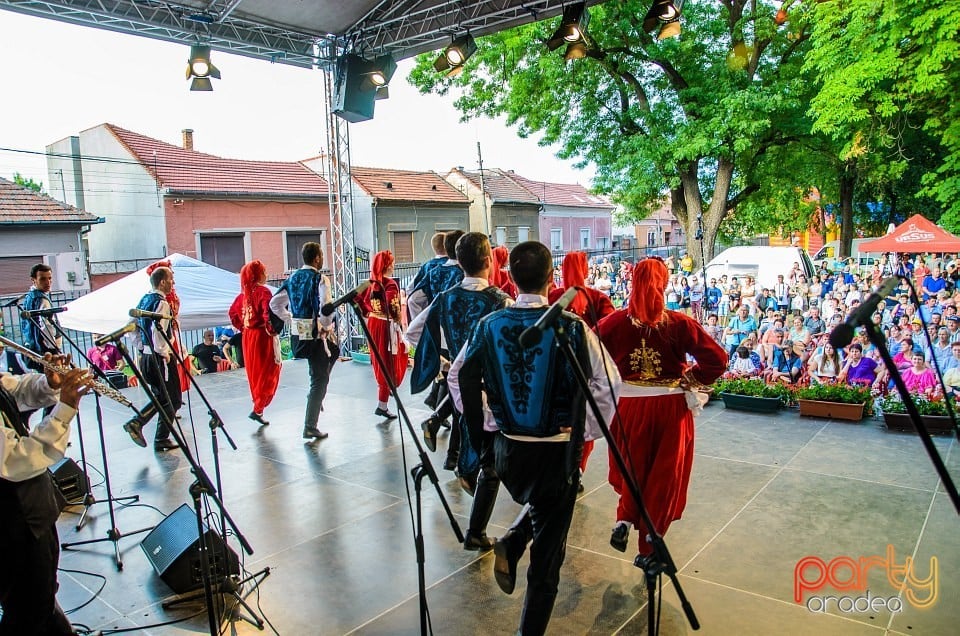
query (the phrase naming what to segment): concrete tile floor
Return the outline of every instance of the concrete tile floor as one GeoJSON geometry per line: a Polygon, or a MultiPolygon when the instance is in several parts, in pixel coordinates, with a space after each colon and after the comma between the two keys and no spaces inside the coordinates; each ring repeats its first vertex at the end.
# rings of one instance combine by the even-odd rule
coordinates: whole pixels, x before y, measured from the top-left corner
{"type": "MultiPolygon", "coordinates": [[[[789,410],[773,417],[743,414],[712,403],[697,421],[697,457],[685,516],[665,537],[679,571],[679,580],[702,625],[701,634],[954,634],[960,621],[960,536],[957,517],[917,437],[884,431],[882,423],[871,419],[860,425],[802,418],[789,410]],[[928,577],[931,557],[937,557],[937,600],[920,610],[892,586],[879,566],[865,576],[871,595],[900,600],[901,611],[842,612],[834,601],[824,614],[794,602],[794,570],[800,558],[883,555],[892,544],[898,565],[914,555],[916,576],[928,577]]],[[[349,362],[335,366],[320,426],[330,439],[306,444],[300,436],[307,377],[303,361],[285,362],[278,396],[265,415],[273,424],[261,429],[245,417],[251,409],[243,370],[199,378],[239,449],[234,452],[219,433],[223,500],[256,552],[244,558],[247,570],[271,567],[271,575],[251,597],[281,634],[419,634],[416,557],[412,537],[409,469],[419,461],[407,430],[397,422],[383,424],[374,414],[375,390],[370,367],[349,362]]],[[[560,593],[549,631],[555,634],[646,634],[646,589],[630,554],[616,553],[608,543],[616,497],[606,482],[606,446],[599,442],[586,474],[569,537],[560,593]]],[[[433,630],[438,634],[514,634],[526,585],[522,575],[513,596],[502,595],[492,578],[492,556],[462,551],[433,486],[426,481],[423,494],[427,597],[433,630]]],[[[99,629],[134,628],[187,617],[203,609],[202,603],[164,611],[159,602],[170,594],[138,546],[144,535],[122,537],[123,571],[116,570],[111,542],[80,546],[62,553],[61,568],[98,573],[107,580],[94,599],[100,581],[86,574],[61,572],[60,602],[67,609],[91,602],[70,615],[75,622],[99,629]]],[[[120,426],[129,415],[117,404],[103,401],[104,425],[114,496],[137,494],[144,505],[117,507],[116,526],[123,534],[156,523],[190,498],[187,489],[194,477],[179,452],[160,454],[133,446],[120,426]]],[[[61,516],[59,528],[63,542],[100,538],[111,526],[106,504],[97,503],[79,533],[72,511],[61,516]]],[[[440,449],[430,456],[440,475],[440,488],[463,530],[472,502],[442,465],[447,435],[441,432],[440,449]]],[[[193,430],[187,407],[182,412],[188,437],[196,433],[195,454],[214,476],[207,411],[192,394],[193,430]]],[[[662,634],[693,634],[668,579],[663,588],[662,634]]],[[[93,398],[85,398],[82,410],[83,438],[92,470],[102,467],[93,398]]],[[[136,633],[171,634],[207,632],[206,617],[201,614],[177,625],[140,629],[136,633]]],[[[501,534],[520,509],[502,493],[489,528],[492,535],[501,534]]],[[[936,443],[956,478],[960,478],[957,441],[943,436],[936,443]]],[[[429,411],[404,388],[400,391],[415,428],[429,411]]],[[[260,633],[243,620],[223,623],[228,634],[260,633]]],[[[863,593],[826,588],[816,595],[857,597],[863,593]]],[[[69,456],[81,459],[76,430],[69,456]]],[[[846,581],[851,571],[839,569],[836,578],[846,581]]],[[[98,498],[106,497],[102,484],[93,490],[98,498]]],[[[97,471],[90,470],[93,483],[103,483],[97,471]]]]}

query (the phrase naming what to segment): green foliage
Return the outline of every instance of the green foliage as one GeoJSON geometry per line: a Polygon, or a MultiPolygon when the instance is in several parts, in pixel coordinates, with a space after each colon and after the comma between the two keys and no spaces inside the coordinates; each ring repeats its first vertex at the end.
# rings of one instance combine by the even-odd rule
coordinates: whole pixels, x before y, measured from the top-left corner
{"type": "Polygon", "coordinates": [[[811,400],[850,404],[861,404],[872,405],[872,400],[870,387],[854,386],[843,384],[817,384],[796,389],[794,394],[796,399],[811,400]]]}
{"type": "Polygon", "coordinates": [[[18,172],[15,172],[13,176],[13,182],[18,185],[28,188],[38,193],[45,193],[44,191],[42,182],[37,182],[32,178],[26,178],[18,172]]]}
{"type": "MultiPolygon", "coordinates": [[[[913,401],[920,415],[943,416],[948,416],[946,400],[941,396],[930,398],[924,396],[917,395],[913,397],[913,401]]],[[[882,411],[886,413],[906,413],[905,406],[898,394],[892,394],[882,398],[879,402],[879,406],[882,411]]],[[[954,410],[956,412],[957,406],[955,398],[950,398],[954,410]]]]}
{"type": "Polygon", "coordinates": [[[713,386],[716,394],[725,393],[750,397],[779,398],[784,406],[792,402],[792,390],[786,385],[777,383],[769,384],[760,378],[738,378],[734,379],[720,379],[713,386]]]}

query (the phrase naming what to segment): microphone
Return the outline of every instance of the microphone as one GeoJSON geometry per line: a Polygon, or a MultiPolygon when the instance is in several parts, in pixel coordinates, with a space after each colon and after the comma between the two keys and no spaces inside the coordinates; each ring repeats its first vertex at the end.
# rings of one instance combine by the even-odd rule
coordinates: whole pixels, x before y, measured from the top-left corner
{"type": "Polygon", "coordinates": [[[371,285],[371,281],[368,280],[363,282],[355,288],[333,302],[324,304],[321,309],[321,314],[324,316],[329,316],[339,307],[344,304],[350,303],[359,295],[363,294],[371,285]]]}
{"type": "Polygon", "coordinates": [[[21,316],[25,318],[40,317],[49,317],[55,314],[64,312],[69,309],[65,306],[59,307],[52,307],[33,310],[25,310],[21,311],[21,316]]]}
{"type": "Polygon", "coordinates": [[[94,341],[95,346],[100,346],[118,340],[128,333],[134,331],[137,327],[136,323],[132,322],[119,329],[109,334],[102,336],[94,341]]]}
{"type": "Polygon", "coordinates": [[[899,284],[900,277],[894,276],[883,280],[879,288],[874,292],[838,326],[830,333],[829,342],[834,348],[839,350],[847,346],[852,340],[856,327],[868,321],[877,308],[886,298],[892,294],[899,284]]]}
{"type": "Polygon", "coordinates": [[[550,307],[537,321],[534,325],[526,329],[520,334],[519,343],[523,348],[528,349],[540,343],[545,330],[553,326],[561,312],[566,309],[576,296],[578,292],[577,287],[571,287],[565,291],[563,295],[554,303],[550,307]]]}
{"type": "Polygon", "coordinates": [[[146,318],[156,320],[172,320],[172,316],[164,313],[148,311],[135,308],[134,309],[130,309],[128,313],[131,318],[146,318]]]}

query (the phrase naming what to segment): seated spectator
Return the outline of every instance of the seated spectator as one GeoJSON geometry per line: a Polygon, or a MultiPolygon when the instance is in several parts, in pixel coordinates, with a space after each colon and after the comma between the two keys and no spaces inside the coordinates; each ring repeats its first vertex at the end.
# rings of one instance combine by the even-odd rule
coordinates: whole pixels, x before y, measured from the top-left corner
{"type": "Polygon", "coordinates": [[[813,384],[831,383],[835,381],[841,370],[841,364],[839,355],[835,348],[828,342],[824,344],[822,352],[819,353],[810,358],[809,365],[809,372],[812,385],[813,384]]]}
{"type": "Polygon", "coordinates": [[[838,381],[850,385],[873,386],[877,379],[877,369],[878,365],[876,361],[863,355],[862,350],[862,345],[856,342],[848,346],[848,357],[842,368],[838,381]]]}
{"type": "Polygon", "coordinates": [[[711,313],[707,318],[707,323],[704,327],[704,329],[710,337],[714,339],[716,342],[722,346],[723,328],[718,325],[719,319],[717,314],[711,313]]]}
{"type": "Polygon", "coordinates": [[[215,338],[218,345],[221,349],[223,358],[229,362],[231,369],[235,369],[243,367],[242,347],[242,335],[240,331],[235,329],[231,326],[224,326],[215,328],[215,338]]]}
{"type": "MultiPolygon", "coordinates": [[[[86,354],[92,363],[103,371],[122,370],[125,364],[121,354],[117,347],[111,341],[101,346],[94,345],[87,350],[86,354]]],[[[99,334],[93,334],[94,342],[101,337],[99,334]]]]}
{"type": "Polygon", "coordinates": [[[792,343],[781,343],[783,342],[770,345],[770,355],[767,361],[767,365],[763,372],[763,377],[769,383],[778,382],[793,383],[793,378],[791,372],[791,365],[790,352],[793,346],[792,343]]]}
{"type": "Polygon", "coordinates": [[[785,337],[785,331],[779,327],[775,327],[767,331],[762,339],[760,344],[757,349],[766,367],[771,366],[771,360],[774,352],[782,348],[785,337]]]}
{"type": "Polygon", "coordinates": [[[217,372],[219,364],[223,359],[221,350],[215,342],[215,332],[211,329],[203,331],[203,342],[196,345],[191,352],[201,373],[213,373],[217,372]]]}
{"type": "Polygon", "coordinates": [[[728,370],[724,375],[725,378],[739,378],[756,377],[760,375],[761,370],[757,355],[749,350],[746,346],[738,346],[735,352],[735,355],[731,357],[728,370]]]}
{"type": "Polygon", "coordinates": [[[947,370],[943,371],[943,376],[944,384],[952,391],[954,395],[960,394],[960,341],[952,343],[952,348],[953,364],[947,370]]]}
{"type": "Polygon", "coordinates": [[[795,316],[792,321],[792,325],[788,333],[788,338],[794,342],[801,342],[805,344],[810,343],[811,334],[804,326],[802,316],[795,316]]]}
{"type": "Polygon", "coordinates": [[[933,371],[927,367],[923,354],[915,352],[912,357],[912,366],[900,372],[905,385],[910,392],[914,394],[922,394],[933,393],[937,391],[938,385],[936,377],[933,371]]]}

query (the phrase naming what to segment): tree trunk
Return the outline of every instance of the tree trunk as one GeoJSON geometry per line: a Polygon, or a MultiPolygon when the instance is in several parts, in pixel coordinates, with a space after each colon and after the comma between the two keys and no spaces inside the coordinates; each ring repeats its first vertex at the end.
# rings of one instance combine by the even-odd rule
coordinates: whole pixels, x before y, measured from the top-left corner
{"type": "Polygon", "coordinates": [[[692,212],[691,197],[696,201],[697,214],[689,213],[685,222],[687,251],[693,256],[696,269],[700,269],[715,256],[716,243],[719,227],[727,211],[727,206],[734,167],[733,162],[726,159],[719,159],[714,190],[708,207],[704,211],[694,164],[692,173],[680,174],[689,212],[692,212]],[[702,223],[702,255],[701,252],[701,242],[697,237],[700,233],[702,223]]]}
{"type": "Polygon", "coordinates": [[[856,180],[856,172],[852,163],[848,162],[841,167],[839,178],[841,221],[839,256],[845,258],[851,255],[852,242],[854,233],[853,214],[853,199],[856,180]]]}

